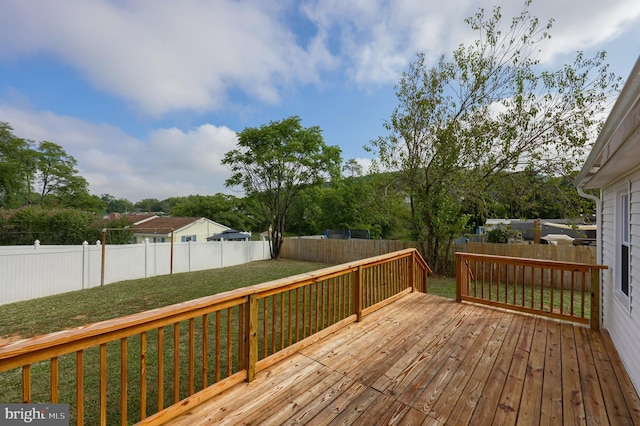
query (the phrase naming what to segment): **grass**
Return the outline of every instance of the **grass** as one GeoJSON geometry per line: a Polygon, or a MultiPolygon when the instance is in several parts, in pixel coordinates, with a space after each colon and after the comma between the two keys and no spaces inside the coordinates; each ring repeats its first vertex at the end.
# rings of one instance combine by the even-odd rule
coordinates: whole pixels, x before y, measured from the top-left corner
{"type": "Polygon", "coordinates": [[[445,297],[455,299],[456,295],[456,278],[438,275],[428,276],[428,284],[427,293],[445,297]]]}
{"type": "MultiPolygon", "coordinates": [[[[579,317],[590,318],[590,295],[588,292],[582,293],[581,289],[577,288],[572,292],[569,288],[562,290],[557,287],[553,289],[553,301],[551,298],[551,288],[545,286],[542,293],[539,285],[532,286],[528,284],[523,285],[519,283],[517,285],[512,282],[506,285],[503,282],[499,283],[494,282],[485,284],[484,293],[483,297],[481,283],[477,284],[476,291],[477,297],[487,300],[500,302],[512,305],[528,307],[543,310],[548,312],[552,310],[558,314],[562,309],[562,313],[579,317]],[[573,294],[573,307],[571,300],[573,294]]],[[[474,289],[473,281],[470,285],[470,295],[473,295],[474,289]]]]}
{"type": "Polygon", "coordinates": [[[288,260],[267,260],[223,268],[119,282],[100,287],[4,305],[0,309],[0,337],[4,340],[9,339],[26,338],[157,308],[272,280],[332,266],[328,264],[288,260]]]}

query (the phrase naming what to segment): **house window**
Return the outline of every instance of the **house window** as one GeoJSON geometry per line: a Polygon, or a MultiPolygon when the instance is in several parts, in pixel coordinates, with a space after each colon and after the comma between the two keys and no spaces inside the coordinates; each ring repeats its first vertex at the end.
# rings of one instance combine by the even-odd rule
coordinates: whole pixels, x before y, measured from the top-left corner
{"type": "Polygon", "coordinates": [[[630,210],[629,193],[628,188],[618,192],[617,203],[618,240],[617,259],[616,264],[618,272],[616,275],[616,289],[619,296],[628,304],[630,291],[630,210]]]}
{"type": "Polygon", "coordinates": [[[154,243],[165,242],[165,238],[163,237],[153,237],[153,241],[154,243]]]}
{"type": "Polygon", "coordinates": [[[191,241],[195,242],[196,240],[196,235],[189,235],[187,236],[182,236],[181,239],[182,242],[187,242],[191,241]]]}

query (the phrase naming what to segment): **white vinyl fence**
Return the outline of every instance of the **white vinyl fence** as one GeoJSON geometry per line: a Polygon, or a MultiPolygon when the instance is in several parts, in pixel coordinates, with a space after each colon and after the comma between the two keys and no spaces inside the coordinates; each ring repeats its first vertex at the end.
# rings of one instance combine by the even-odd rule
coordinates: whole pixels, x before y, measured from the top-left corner
{"type": "MultiPolygon", "coordinates": [[[[86,243],[81,246],[38,245],[30,246],[0,246],[0,305],[99,286],[102,282],[102,248],[100,244],[90,245],[86,243]]],[[[269,241],[213,241],[211,242],[196,242],[174,243],[172,256],[170,243],[148,243],[124,245],[105,245],[104,268],[104,285],[121,281],[178,273],[225,267],[270,258],[269,241]]]]}

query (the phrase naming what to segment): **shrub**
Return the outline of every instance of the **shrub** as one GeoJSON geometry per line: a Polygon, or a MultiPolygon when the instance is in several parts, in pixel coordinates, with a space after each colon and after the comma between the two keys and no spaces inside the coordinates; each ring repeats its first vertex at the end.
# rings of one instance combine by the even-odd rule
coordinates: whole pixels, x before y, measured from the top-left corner
{"type": "Polygon", "coordinates": [[[510,239],[515,239],[518,235],[518,231],[514,230],[510,227],[504,224],[499,224],[494,228],[487,232],[487,242],[492,243],[508,243],[510,239]]]}

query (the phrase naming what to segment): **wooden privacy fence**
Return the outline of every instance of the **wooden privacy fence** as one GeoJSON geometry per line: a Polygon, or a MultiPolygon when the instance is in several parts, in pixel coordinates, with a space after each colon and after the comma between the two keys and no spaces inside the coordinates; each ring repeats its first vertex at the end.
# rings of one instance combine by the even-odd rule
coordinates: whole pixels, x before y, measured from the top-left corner
{"type": "Polygon", "coordinates": [[[532,244],[516,244],[482,243],[470,242],[468,243],[455,245],[455,252],[473,253],[502,256],[535,259],[539,259],[579,263],[592,264],[596,264],[596,246],[554,245],[532,244]]]}
{"type": "Polygon", "coordinates": [[[600,305],[600,269],[607,269],[603,265],[498,256],[457,252],[456,257],[457,270],[456,277],[456,297],[458,301],[468,301],[582,323],[590,324],[592,329],[599,329],[600,305]]]}
{"type": "Polygon", "coordinates": [[[189,410],[199,403],[243,380],[252,381],[256,373],[332,332],[353,322],[412,291],[426,292],[428,266],[414,248],[379,256],[153,310],[13,343],[0,348],[0,384],[3,402],[38,402],[69,403],[72,420],[77,424],[129,424],[140,421],[146,424],[161,424],[189,410]]]}
{"type": "MultiPolygon", "coordinates": [[[[323,239],[288,237],[284,239],[281,255],[282,258],[325,263],[338,264],[366,258],[408,248],[418,248],[418,243],[414,241],[350,239],[323,239]]],[[[479,253],[483,254],[570,262],[592,264],[596,263],[596,248],[588,246],[525,244],[513,244],[479,243],[470,242],[463,244],[455,244],[453,252],[479,253]]],[[[454,272],[453,259],[450,266],[446,270],[454,272]]],[[[452,252],[451,259],[454,257],[452,252]]]]}
{"type": "Polygon", "coordinates": [[[338,264],[367,258],[379,255],[409,248],[417,248],[417,243],[412,241],[386,240],[344,239],[323,239],[288,237],[284,239],[281,254],[281,258],[324,263],[338,264]]]}

